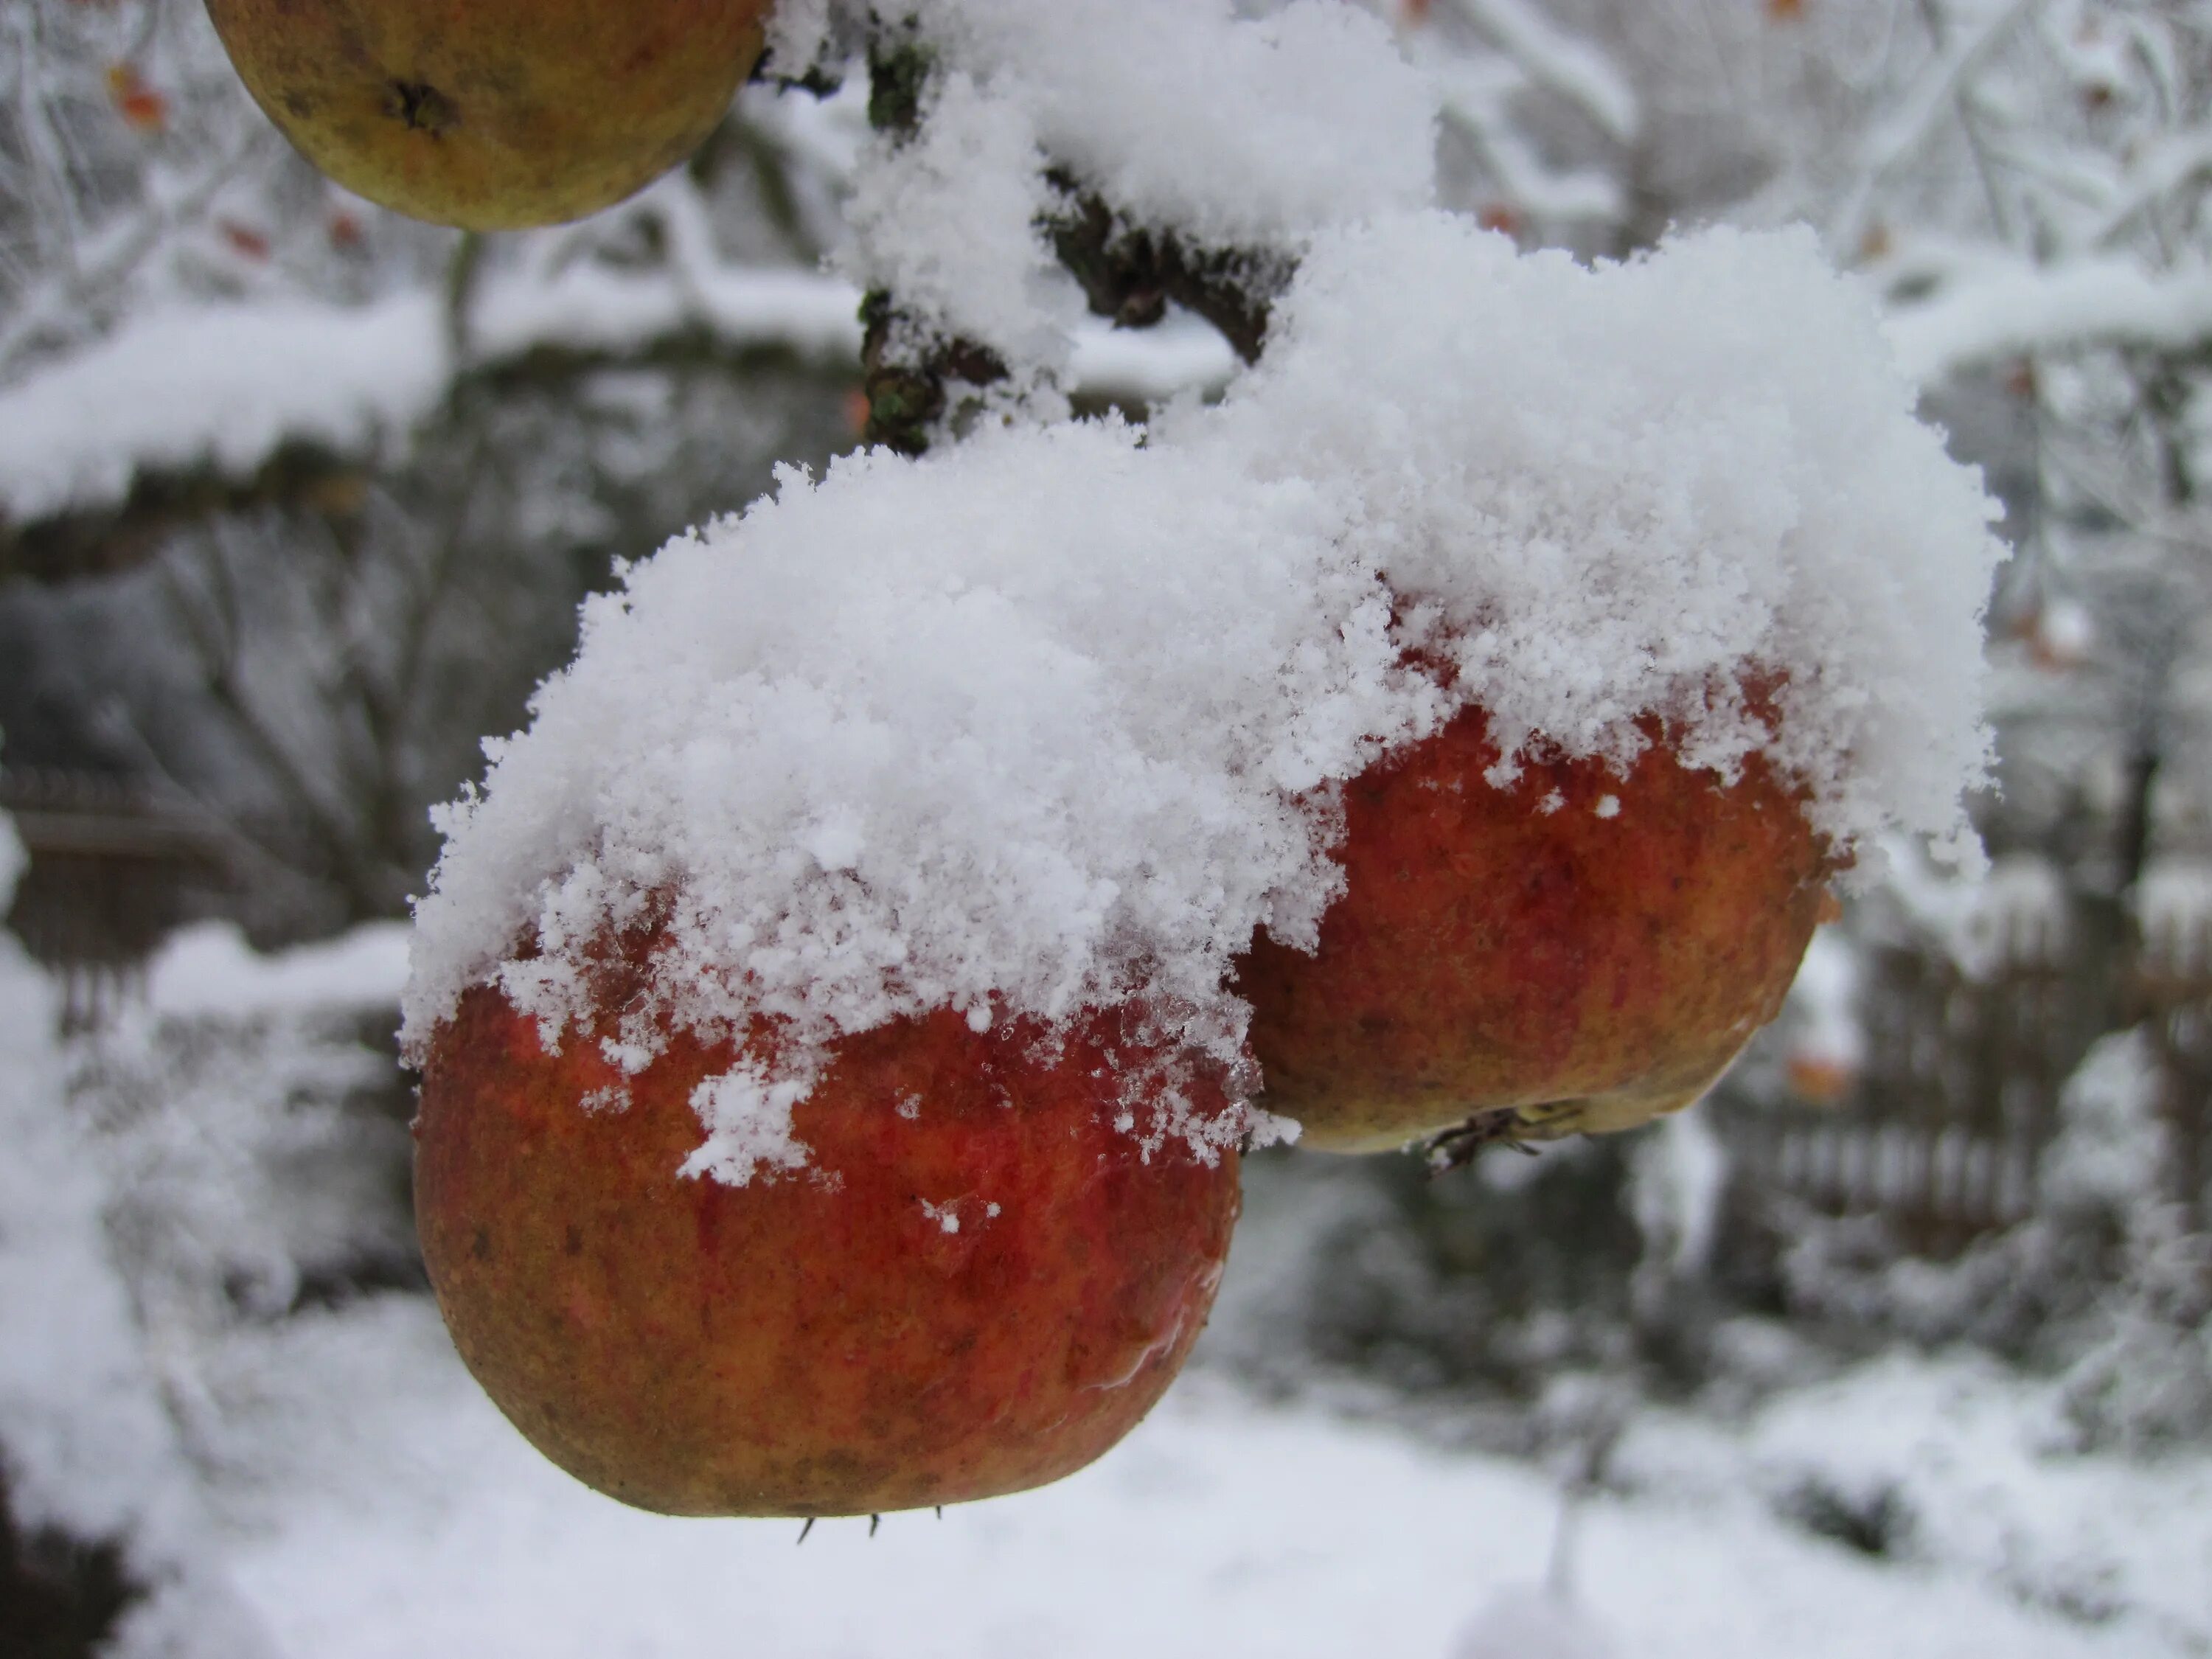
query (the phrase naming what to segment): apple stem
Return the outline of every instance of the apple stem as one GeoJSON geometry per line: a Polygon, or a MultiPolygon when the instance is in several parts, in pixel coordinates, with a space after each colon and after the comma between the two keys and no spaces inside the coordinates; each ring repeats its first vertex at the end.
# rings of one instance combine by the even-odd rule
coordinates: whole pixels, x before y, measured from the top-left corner
{"type": "Polygon", "coordinates": [[[1492,1109],[1471,1115],[1462,1124],[1434,1136],[1422,1149],[1432,1177],[1469,1164],[1486,1147],[1502,1143],[1527,1156],[1537,1156],[1536,1148],[1518,1137],[1518,1114],[1511,1108],[1492,1109]]]}
{"type": "Polygon", "coordinates": [[[797,1540],[797,1544],[803,1545],[815,1523],[817,1517],[810,1516],[805,1520],[797,1540]]]}
{"type": "Polygon", "coordinates": [[[880,1514],[872,1513],[870,1518],[869,1537],[873,1538],[876,1534],[881,1518],[880,1514]]]}

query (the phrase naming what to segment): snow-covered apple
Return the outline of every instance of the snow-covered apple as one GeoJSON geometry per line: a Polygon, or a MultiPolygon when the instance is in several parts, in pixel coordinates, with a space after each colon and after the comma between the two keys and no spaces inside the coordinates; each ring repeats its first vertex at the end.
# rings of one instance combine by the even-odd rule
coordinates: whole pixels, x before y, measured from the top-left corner
{"type": "Polygon", "coordinates": [[[266,114],[319,170],[361,195],[422,220],[477,229],[507,229],[575,219],[628,197],[689,155],[713,129],[762,52],[767,0],[477,0],[459,7],[438,0],[208,0],[208,10],[240,77],[266,114]]]}
{"type": "Polygon", "coordinates": [[[471,990],[428,1047],[417,1127],[417,1212],[425,1261],[457,1346],[479,1382],[534,1445],[587,1484],[631,1504],[668,1513],[806,1516],[868,1513],[979,1498],[1048,1482],[1090,1462],[1133,1427],[1170,1382],[1206,1320],[1238,1209],[1237,1155],[1145,1143],[1162,1085],[1204,1090],[1204,1076],[1142,1037],[1127,1007],[1048,1034],[1032,1020],[1001,1019],[985,1030],[948,1011],[844,1038],[791,1120],[809,1161],[738,1185],[682,1172],[701,1135],[697,1092],[758,1055],[678,1035],[635,1076],[611,1063],[597,1040],[617,1026],[616,1012],[553,1047],[490,986],[471,990]]]}
{"type": "Polygon", "coordinates": [[[1213,404],[1180,401],[1149,423],[991,421],[918,460],[872,450],[672,542],[586,607],[576,659],[537,692],[529,729],[494,744],[484,784],[440,815],[447,842],[417,915],[404,1041],[426,1073],[420,1163],[426,1248],[459,1342],[492,1392],[554,1456],[634,1500],[672,1509],[872,1510],[1033,1485],[1074,1466],[1135,1419],[1195,1328],[1233,1211],[1233,1148],[1294,1115],[1316,1144],[1392,1145],[1487,1105],[1595,1127],[1677,1103],[1706,1083],[1782,990],[1834,868],[1899,829],[1971,857],[1960,791],[1983,767],[1978,617],[1994,554],[1985,497],[1912,416],[1866,295],[1837,283],[1808,236],[1686,238],[1628,266],[1534,258],[1446,216],[1414,212],[1316,235],[1272,313],[1265,358],[1213,404]],[[1426,1091],[1410,1122],[1376,1114],[1426,1091]]]}
{"type": "Polygon", "coordinates": [[[1793,791],[1754,753],[1733,780],[1684,766],[1657,723],[1644,722],[1645,748],[1624,772],[1597,758],[1528,760],[1508,783],[1489,778],[1502,759],[1482,710],[1468,708],[1431,735],[1380,759],[1344,787],[1343,892],[1322,918],[1316,951],[1295,951],[1261,933],[1237,969],[1270,1108],[1299,1120],[1306,1145],[1342,1152],[1382,1149],[1456,1128],[1524,1139],[1626,1128],[1694,1101],[1779,1007],[1826,901],[1831,860],[1793,791]]]}

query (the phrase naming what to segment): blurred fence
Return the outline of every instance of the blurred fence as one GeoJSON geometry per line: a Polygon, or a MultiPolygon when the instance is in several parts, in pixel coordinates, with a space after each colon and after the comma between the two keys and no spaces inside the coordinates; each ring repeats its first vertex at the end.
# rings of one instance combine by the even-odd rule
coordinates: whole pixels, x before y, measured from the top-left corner
{"type": "Polygon", "coordinates": [[[2041,1159],[2061,1127],[2063,1089],[2093,1042],[2107,1031],[2142,1024],[2156,1059],[2167,1192],[2204,1229],[2212,1220],[2212,871],[2182,866],[2149,872],[2138,889],[2132,915],[2106,928],[2083,923],[2084,901],[2050,881],[2027,902],[1997,902],[1978,919],[1981,936],[1966,941],[1910,931],[1869,947],[1856,1011],[1864,1059],[1834,1086],[1716,1101],[1718,1118],[1741,1177],[1756,1188],[1783,1190],[1830,1214],[1882,1216],[1906,1249],[1940,1257],[2035,1212],[2041,1159]]]}
{"type": "Polygon", "coordinates": [[[2058,1093],[2079,1057],[2067,1015],[2065,976],[2051,967],[2030,964],[1978,982],[1942,954],[1889,947],[1875,951],[1861,1009],[1868,1060],[1844,1097],[1829,1104],[1794,1103],[1727,1114],[1725,1134],[1747,1178],[1791,1193],[1834,1214],[1882,1212],[1908,1249],[1947,1255],[1974,1237],[2025,1219],[2035,1206],[2037,1164],[2057,1127],[2058,1093]]]}
{"type": "Polygon", "coordinates": [[[2161,1088],[2159,1106],[2163,1119],[2172,1196],[2185,1205],[2199,1231],[2212,1231],[2212,864],[2174,862],[2147,872],[2139,890],[2140,942],[2131,987],[2130,1016],[2143,1022],[2159,1060],[2161,1088]]]}
{"type": "Polygon", "coordinates": [[[0,773],[0,811],[10,817],[29,857],[5,921],[34,957],[52,973],[63,990],[64,1028],[75,1031],[98,1024],[142,987],[144,965],[160,940],[226,880],[225,844],[216,828],[191,809],[163,801],[123,779],[88,772],[16,769],[0,773]]]}

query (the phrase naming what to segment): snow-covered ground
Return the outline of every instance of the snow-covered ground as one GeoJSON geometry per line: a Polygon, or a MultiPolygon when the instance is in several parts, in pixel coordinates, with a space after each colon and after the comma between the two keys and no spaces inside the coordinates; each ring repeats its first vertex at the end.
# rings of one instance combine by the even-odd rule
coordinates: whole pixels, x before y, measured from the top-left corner
{"type": "MultiPolygon", "coordinates": [[[[244,1412],[217,1499],[237,1583],[284,1653],[300,1659],[381,1659],[381,1656],[792,1656],[923,1659],[925,1656],[1435,1656],[1488,1654],[1479,1631],[1521,1626],[1515,1659],[1542,1659],[1534,1636],[1560,1500],[1551,1480],[1528,1463],[1444,1449],[1407,1430],[1303,1405],[1266,1405],[1201,1369],[1128,1442],[1090,1470],[1047,1490],[968,1507],[817,1525],[801,1547],[792,1522],[665,1520],[599,1498],[537,1457],[475,1389],[448,1349],[428,1300],[397,1296],[294,1321],[233,1351],[244,1412]]],[[[1614,1461],[1623,1487],[1586,1500],[1577,1528],[1572,1572],[1580,1620],[1623,1659],[1720,1659],[2201,1655],[2212,1650],[2212,1462],[2200,1457],[2153,1468],[2037,1455],[2038,1390],[1978,1364],[1887,1361],[1729,1425],[1677,1415],[1638,1419],[1614,1461]],[[1841,1494],[1888,1482],[1908,1519],[1892,1559],[1874,1559],[1781,1518],[1815,1473],[1841,1494]]],[[[1553,1650],[1574,1659],[1608,1650],[1587,1640],[1553,1650]]]]}
{"type": "MultiPolygon", "coordinates": [[[[427,1296],[391,1292],[283,1316],[193,1313],[166,1280],[139,1286],[168,1317],[128,1390],[86,1403],[87,1364],[0,1407],[66,1498],[99,1474],[177,1502],[155,1564],[175,1563],[171,1607],[215,1608],[261,1629],[195,1651],[317,1659],[744,1656],[749,1659],[1401,1655],[1446,1659],[1952,1659],[2212,1655],[2212,1452],[2141,1462],[2069,1452],[2058,1389],[1977,1357],[1888,1355],[1825,1377],[1797,1340],[1771,1324],[1730,1327],[1731,1374],[1804,1378],[1753,1407],[1642,1407],[1605,1463],[1607,1486],[1578,1500],[1569,1561],[1572,1608],[1546,1589],[1563,1506],[1559,1480],[1539,1463],[1465,1449],[1467,1423],[1454,1409],[1320,1380],[1291,1402],[1261,1401],[1241,1378],[1297,1303],[1316,1225],[1347,1218],[1309,1176],[1321,1163],[1279,1158],[1255,1188],[1213,1328],[1190,1372],[1132,1438],[1092,1468],[1047,1490],[947,1510],[818,1523],[801,1547],[793,1522],[666,1520],[601,1499],[545,1462],[510,1429],[460,1367],[427,1296]],[[179,1422],[149,1475],[114,1428],[125,1407],[160,1426],[154,1378],[179,1422]],[[83,1474],[39,1425],[81,1406],[83,1474]]],[[[181,933],[150,973],[150,1012],[194,1030],[216,1010],[256,1030],[312,1010],[391,1005],[401,973],[398,930],[374,928],[282,957],[258,958],[228,929],[181,933]]],[[[138,1229],[249,1267],[276,1246],[238,1219],[267,1198],[229,1162],[189,1158],[110,1168],[138,1229]],[[190,1178],[202,1201],[149,1211],[156,1194],[190,1178]]],[[[68,1365],[115,1266],[92,1249],[64,1304],[0,1297],[0,1356],[68,1365]]],[[[7,1079],[55,1092],[59,1058],[38,1019],[12,1032],[7,1079]]],[[[257,1110],[298,1092],[248,1071],[220,1133],[237,1140],[257,1110]]],[[[5,952],[0,1010],[44,1011],[28,964],[5,952]]],[[[67,1278],[51,1227],[18,1264],[39,1279],[67,1278]]],[[[224,1085],[198,1073],[171,1079],[179,1101],[206,1108],[224,1085]]],[[[1541,1415],[1555,1431],[1575,1424],[1572,1379],[1541,1415]]],[[[1626,1400],[1617,1385],[1590,1382],[1591,1424],[1626,1400]]],[[[30,1100],[30,1122],[67,1125],[67,1115],[30,1100]]],[[[43,1176],[83,1167],[82,1148],[43,1176]]]]}

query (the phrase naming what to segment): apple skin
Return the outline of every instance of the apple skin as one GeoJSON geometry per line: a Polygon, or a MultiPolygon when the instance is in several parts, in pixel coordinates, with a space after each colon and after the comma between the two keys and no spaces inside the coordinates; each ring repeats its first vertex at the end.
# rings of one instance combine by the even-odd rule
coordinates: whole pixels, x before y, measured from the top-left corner
{"type": "Polygon", "coordinates": [[[1235,966],[1236,989],[1253,1005],[1250,1044],[1262,1071],[1267,1109],[1302,1123],[1301,1146],[1352,1152],[1395,1148],[1510,1108],[1493,1131],[1519,1140],[1626,1128],[1696,1100],[1780,1006],[1825,904],[1832,864],[1793,792],[1753,756],[1733,785],[1680,766],[1660,731],[1625,777],[1598,759],[1528,761],[1516,783],[1498,789],[1483,775],[1500,757],[1484,712],[1470,708],[1430,736],[1382,758],[1346,785],[1341,861],[1348,886],[1322,918],[1318,953],[1308,956],[1261,933],[1235,966]]]}
{"type": "Polygon", "coordinates": [[[1206,1319],[1240,1204],[1234,1151],[1207,1167],[1176,1141],[1145,1158],[1134,1136],[1115,1127],[1128,1068],[1155,1055],[1132,1040],[1127,1012],[1092,1015],[1049,1053],[1032,1023],[1004,1019],[981,1035],[949,1011],[844,1038],[793,1122],[812,1159],[799,1171],[757,1170],[743,1187],[678,1173],[704,1134],[691,1091],[738,1057],[679,1034],[630,1085],[629,1106],[586,1109],[583,1097],[623,1080],[590,1035],[571,1032],[555,1054],[495,988],[476,988],[433,1037],[415,1127],[417,1220],[428,1271],[461,1358],[514,1424],[552,1461],[599,1491],[639,1507],[675,1515],[836,1516],[947,1504],[1035,1487],[1081,1468],[1120,1440],[1165,1391],[1206,1319]]]}
{"type": "Polygon", "coordinates": [[[765,0],[208,0],[208,12],[243,82],[265,113],[316,167],[349,190],[419,220],[479,230],[515,228],[577,219],[626,198],[687,157],[711,132],[763,51],[765,0]]]}

